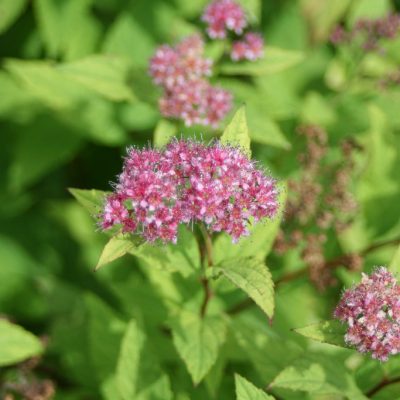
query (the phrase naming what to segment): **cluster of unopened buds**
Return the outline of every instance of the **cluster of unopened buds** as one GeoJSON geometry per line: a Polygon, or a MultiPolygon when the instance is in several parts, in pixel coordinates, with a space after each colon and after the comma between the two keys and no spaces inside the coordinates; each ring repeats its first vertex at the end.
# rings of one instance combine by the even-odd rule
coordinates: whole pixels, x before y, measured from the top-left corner
{"type": "Polygon", "coordinates": [[[400,14],[390,14],[384,17],[376,19],[359,19],[351,30],[346,30],[341,26],[337,26],[331,34],[331,40],[333,44],[339,45],[345,43],[352,43],[361,41],[361,46],[364,50],[369,51],[377,50],[381,49],[379,42],[383,39],[392,40],[398,36],[400,32],[400,14]]]}
{"type": "Polygon", "coordinates": [[[334,317],[347,324],[348,328],[345,337],[346,343],[355,347],[359,351],[363,353],[371,353],[372,358],[383,361],[387,360],[389,356],[400,352],[400,286],[393,275],[384,267],[378,267],[370,276],[363,274],[361,283],[354,287],[345,291],[334,313],[334,317]]]}
{"type": "Polygon", "coordinates": [[[240,237],[248,234],[249,221],[275,217],[278,208],[276,180],[265,175],[240,149],[215,142],[208,146],[196,141],[174,140],[162,150],[148,149],[140,150],[130,147],[114,193],[106,197],[100,223],[103,230],[117,225],[124,232],[140,235],[148,242],[153,242],[159,239],[163,242],[176,242],[179,224],[200,223],[205,224],[209,232],[227,232],[235,243],[240,237]]]}
{"type": "MultiPolygon", "coordinates": [[[[186,126],[197,124],[216,128],[221,120],[225,117],[232,107],[232,94],[222,88],[211,85],[209,78],[212,74],[212,61],[204,57],[204,42],[200,35],[193,35],[184,39],[175,46],[163,45],[158,48],[150,61],[149,71],[154,83],[162,87],[164,92],[159,102],[161,114],[167,117],[183,120],[186,126]]],[[[240,5],[231,0],[218,0],[207,6],[202,19],[208,24],[207,32],[211,39],[218,39],[225,38],[228,31],[233,31],[236,35],[241,35],[248,24],[244,10],[240,5]]],[[[232,60],[237,61],[245,59],[254,61],[262,57],[264,45],[261,35],[249,32],[244,35],[243,40],[238,40],[233,43],[231,51],[232,60]]]]}

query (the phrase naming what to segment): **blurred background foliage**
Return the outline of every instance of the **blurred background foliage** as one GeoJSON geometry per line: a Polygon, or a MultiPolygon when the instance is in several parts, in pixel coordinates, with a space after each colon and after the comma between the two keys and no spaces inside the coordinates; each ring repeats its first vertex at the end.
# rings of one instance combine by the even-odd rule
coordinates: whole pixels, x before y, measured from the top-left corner
{"type": "MultiPolygon", "coordinates": [[[[160,43],[172,43],[185,35],[203,30],[199,18],[207,0],[0,0],[0,179],[0,314],[42,338],[46,348],[44,358],[32,366],[20,365],[0,369],[0,392],[10,384],[56,385],[56,399],[118,399],[108,379],[116,367],[120,342],[128,320],[134,316],[153,338],[143,360],[153,354],[168,372],[175,399],[233,399],[233,371],[247,373],[259,387],[266,387],[286,365],[308,348],[311,359],[303,358],[307,368],[319,357],[331,377],[330,388],[336,387],[336,398],[356,399],[355,384],[365,392],[386,376],[397,376],[400,370],[399,360],[381,366],[347,351],[309,344],[289,329],[328,318],[343,286],[359,278],[339,262],[334,271],[337,284],[321,292],[303,275],[276,287],[276,316],[271,328],[257,309],[249,307],[232,319],[235,334],[230,336],[216,365],[203,383],[195,388],[182,364],[176,362],[177,355],[168,334],[158,328],[168,315],[159,294],[168,291],[169,281],[162,271],[147,271],[127,256],[96,273],[92,272],[107,238],[98,233],[92,217],[67,193],[67,187],[109,189],[121,167],[121,160],[127,145],[146,145],[170,134],[211,137],[220,133],[199,127],[188,128],[161,118],[156,104],[160,93],[147,74],[148,60],[160,43]],[[345,378],[328,371],[346,362],[345,378]],[[344,392],[343,379],[350,381],[344,392]],[[158,293],[149,282],[157,283],[158,293]]],[[[380,85],[383,80],[400,69],[400,38],[384,44],[385,52],[356,54],[354,48],[334,48],[328,38],[337,22],[349,27],[360,18],[377,18],[400,9],[400,1],[383,0],[243,0],[267,42],[264,64],[251,70],[234,69],[227,60],[217,64],[215,81],[234,93],[236,107],[245,102],[254,156],[279,179],[298,179],[303,172],[297,157],[305,148],[305,140],[295,129],[300,125],[316,125],[327,131],[328,151],[321,162],[331,165],[345,162],[339,146],[344,139],[352,139],[360,148],[355,155],[350,189],[357,202],[357,210],[348,226],[338,235],[330,229],[324,251],[328,259],[357,252],[386,241],[395,243],[400,236],[399,206],[400,202],[400,84],[380,85]],[[271,58],[279,67],[271,67],[271,58]],[[281,63],[291,67],[283,70],[281,63]]],[[[272,252],[267,262],[277,280],[306,266],[299,249],[279,254],[272,252]]],[[[390,244],[363,253],[362,267],[368,272],[374,265],[388,264],[396,251],[390,244]]],[[[324,390],[307,393],[277,384],[276,395],[286,399],[327,399],[324,390]]],[[[215,43],[207,45],[207,52],[216,61],[221,59],[221,51],[215,43]]],[[[143,376],[158,376],[150,362],[143,376]]],[[[394,399],[390,392],[373,398],[394,399]]],[[[241,296],[230,294],[232,305],[241,296]]],[[[316,230],[312,223],[304,230],[316,230]]]]}

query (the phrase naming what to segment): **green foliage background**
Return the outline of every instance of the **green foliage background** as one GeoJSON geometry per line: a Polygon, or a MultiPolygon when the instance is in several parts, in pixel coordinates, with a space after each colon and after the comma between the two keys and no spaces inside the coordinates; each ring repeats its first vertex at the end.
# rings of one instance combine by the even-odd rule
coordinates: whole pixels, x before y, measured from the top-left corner
{"type": "MultiPolygon", "coordinates": [[[[261,388],[282,399],[361,399],[385,377],[389,379],[400,377],[400,358],[383,365],[346,349],[311,342],[291,329],[329,319],[342,287],[358,280],[360,275],[339,267],[336,272],[340,285],[320,294],[305,277],[281,285],[276,289],[274,318],[272,324],[256,305],[223,319],[213,316],[245,299],[245,294],[217,280],[221,297],[210,303],[211,312],[204,326],[190,316],[173,312],[184,303],[186,312],[197,307],[201,287],[196,280],[187,278],[198,261],[197,246],[188,239],[182,240],[190,258],[180,258],[178,250],[171,249],[121,258],[93,273],[108,237],[99,233],[90,214],[73,199],[67,188],[108,190],[120,170],[126,145],[162,144],[173,134],[210,138],[221,133],[198,127],[187,128],[160,117],[156,104],[160,94],[147,75],[148,59],[160,43],[172,43],[182,36],[204,29],[198,21],[206,0],[0,0],[0,180],[0,313],[16,324],[0,321],[0,391],[22,373],[17,363],[34,354],[44,353],[38,368],[33,371],[35,379],[52,379],[57,386],[55,398],[62,400],[90,399],[123,400],[139,399],[230,400],[236,396],[240,400],[270,398],[261,388]],[[49,339],[45,348],[29,332],[49,339]],[[203,361],[193,361],[193,344],[203,361]],[[10,354],[15,339],[17,351],[10,354]]],[[[376,82],[400,65],[400,39],[387,43],[385,55],[370,54],[357,63],[355,53],[335,50],[327,39],[334,25],[340,21],[349,26],[360,17],[379,17],[399,8],[399,3],[383,0],[242,0],[267,42],[265,59],[260,63],[235,65],[223,60],[220,46],[209,44],[207,52],[218,63],[216,82],[234,92],[236,109],[245,102],[253,156],[281,180],[301,174],[296,158],[303,145],[294,129],[301,123],[319,124],[329,132],[329,159],[337,159],[340,139],[352,136],[364,149],[357,158],[358,173],[353,189],[360,206],[355,221],[338,239],[330,237],[328,252],[332,257],[366,248],[373,243],[399,237],[400,172],[400,85],[380,90],[376,82]]],[[[274,281],[305,266],[295,251],[281,257],[269,252],[274,233],[235,251],[243,258],[262,251],[274,281]]],[[[370,271],[374,265],[389,265],[397,250],[389,245],[365,256],[364,271],[370,271]]],[[[373,399],[400,399],[400,387],[393,384],[376,393],[373,399]]],[[[220,237],[220,252],[221,260],[227,248],[220,237]]],[[[399,255],[392,265],[393,271],[400,270],[399,255]]]]}

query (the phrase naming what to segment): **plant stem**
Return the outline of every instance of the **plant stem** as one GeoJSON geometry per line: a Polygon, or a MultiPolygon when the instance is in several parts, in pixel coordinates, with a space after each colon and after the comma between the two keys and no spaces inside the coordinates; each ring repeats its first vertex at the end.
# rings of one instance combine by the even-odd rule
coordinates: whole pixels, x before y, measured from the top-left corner
{"type": "Polygon", "coordinates": [[[381,382],[379,383],[365,394],[368,398],[370,398],[375,394],[385,387],[392,384],[400,382],[400,377],[396,377],[398,378],[391,379],[383,378],[381,382]]]}
{"type": "Polygon", "coordinates": [[[200,313],[201,317],[204,317],[209,301],[212,297],[213,293],[211,289],[209,280],[206,275],[206,269],[213,266],[213,255],[212,240],[211,236],[204,225],[200,223],[200,230],[203,236],[204,242],[204,251],[206,258],[207,263],[205,264],[202,259],[203,269],[203,276],[201,282],[203,286],[204,292],[204,299],[201,308],[200,313]]]}

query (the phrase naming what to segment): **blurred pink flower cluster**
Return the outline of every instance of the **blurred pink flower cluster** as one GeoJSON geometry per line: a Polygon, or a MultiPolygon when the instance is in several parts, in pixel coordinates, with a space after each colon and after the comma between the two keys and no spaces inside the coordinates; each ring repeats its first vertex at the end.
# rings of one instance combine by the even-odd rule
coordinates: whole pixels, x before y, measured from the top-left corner
{"type": "Polygon", "coordinates": [[[244,40],[240,41],[235,41],[232,46],[231,56],[232,60],[237,61],[245,59],[249,60],[254,61],[262,57],[263,55],[264,42],[261,36],[256,33],[250,32],[244,35],[244,40]]]}
{"type": "Polygon", "coordinates": [[[266,217],[271,218],[276,214],[278,207],[276,182],[261,170],[237,148],[225,146],[217,142],[207,146],[199,142],[182,140],[170,142],[163,150],[146,149],[142,150],[130,148],[124,163],[123,170],[115,187],[115,192],[107,197],[101,217],[101,229],[108,229],[114,226],[120,226],[122,231],[142,235],[147,242],[153,242],[158,239],[164,242],[176,242],[178,227],[181,223],[205,223],[209,232],[227,232],[235,242],[241,237],[248,234],[248,225],[251,217],[256,221],[266,217]]]}
{"type": "Polygon", "coordinates": [[[389,14],[386,16],[375,19],[359,19],[351,29],[347,30],[341,26],[336,26],[331,35],[331,42],[336,45],[339,45],[345,43],[352,43],[361,46],[364,50],[369,51],[382,50],[380,42],[382,39],[391,40],[396,39],[400,33],[400,14],[389,14]]]}
{"type": "MultiPolygon", "coordinates": [[[[198,124],[217,128],[219,123],[232,108],[232,97],[231,93],[221,88],[212,86],[208,79],[212,74],[212,61],[204,57],[204,43],[200,35],[194,35],[185,38],[175,46],[163,45],[158,48],[150,61],[149,72],[155,83],[163,88],[164,92],[159,102],[159,106],[162,116],[183,120],[186,126],[198,124]]],[[[211,39],[221,39],[226,37],[228,31],[233,31],[236,35],[241,35],[248,24],[244,9],[239,4],[232,0],[217,0],[207,6],[202,18],[208,25],[207,32],[211,39]]],[[[261,35],[251,32],[247,32],[242,39],[233,42],[230,56],[233,61],[248,60],[255,61],[263,56],[264,41],[261,35]]]]}
{"type": "Polygon", "coordinates": [[[206,78],[211,75],[212,61],[204,57],[204,43],[200,36],[194,35],[184,39],[174,47],[163,45],[159,47],[150,62],[150,73],[155,83],[164,88],[164,93],[159,103],[161,113],[168,117],[182,119],[187,126],[195,124],[208,125],[217,128],[219,121],[231,110],[232,97],[230,93],[220,88],[212,86],[206,78]]]}
{"type": "Polygon", "coordinates": [[[356,347],[358,351],[365,353],[370,352],[373,358],[386,361],[390,355],[396,354],[400,352],[400,287],[392,274],[385,267],[379,267],[369,276],[363,274],[362,280],[360,284],[350,289],[346,290],[334,313],[335,317],[349,325],[345,336],[345,340],[348,344],[356,347]]]}
{"type": "MultiPolygon", "coordinates": [[[[207,6],[201,20],[207,23],[207,32],[210,38],[215,39],[224,39],[227,35],[227,31],[232,31],[237,35],[242,35],[244,30],[248,25],[246,14],[241,5],[232,0],[216,0],[207,6]]],[[[260,34],[249,32],[243,36],[243,40],[238,40],[233,43],[231,51],[231,60],[236,61],[245,59],[253,61],[263,57],[264,40],[260,34]]]]}

